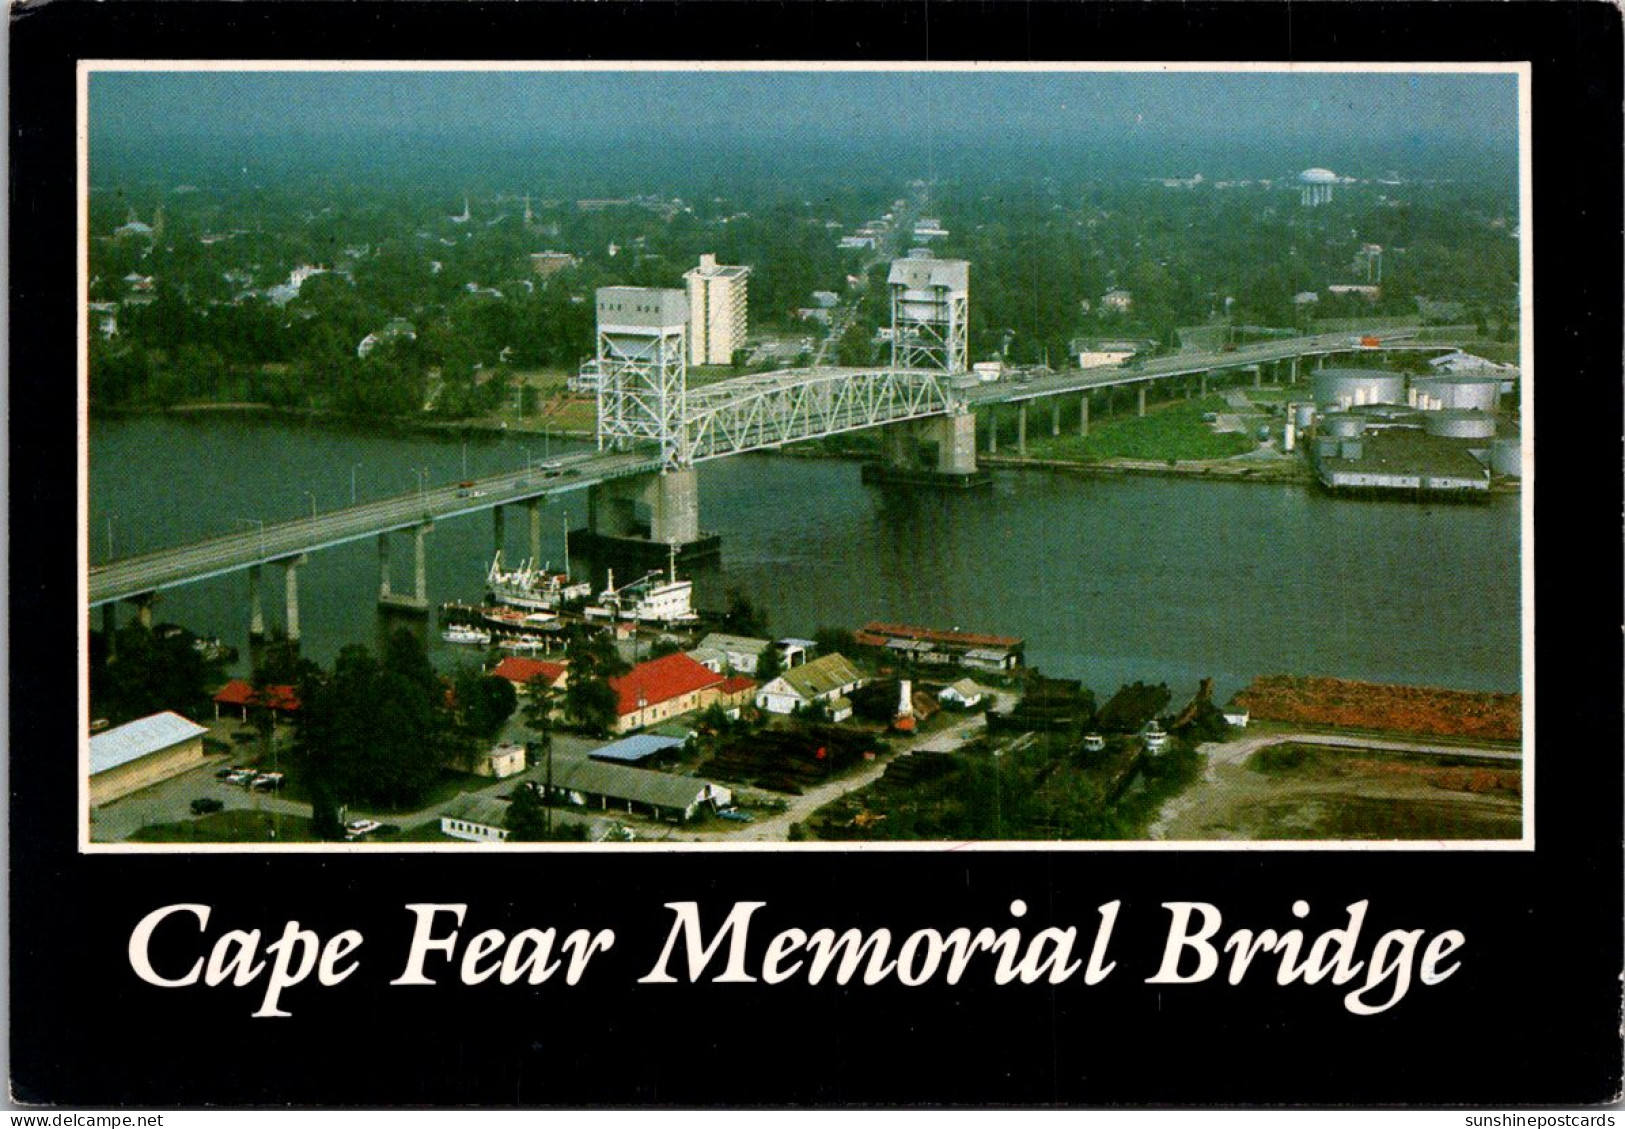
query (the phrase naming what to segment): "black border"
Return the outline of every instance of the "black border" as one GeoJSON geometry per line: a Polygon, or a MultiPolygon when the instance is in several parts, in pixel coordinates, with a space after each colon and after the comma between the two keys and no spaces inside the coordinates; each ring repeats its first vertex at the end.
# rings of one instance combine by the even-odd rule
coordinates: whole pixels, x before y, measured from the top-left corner
{"type": "Polygon", "coordinates": [[[1620,1094],[1621,746],[1619,472],[1621,296],[1621,18],[1600,3],[928,5],[79,3],[66,0],[13,9],[11,240],[11,1084],[17,1101],[90,1105],[875,1105],[1550,1104],[1611,1102],[1620,1094]],[[1537,498],[1538,844],[1535,853],[719,854],[676,856],[85,857],[77,854],[74,622],[75,60],[93,57],[411,58],[515,57],[1532,61],[1540,460],[1537,498]],[[638,986],[665,933],[664,901],[694,898],[715,914],[737,899],[764,900],[763,926],[1005,925],[1009,900],[1026,899],[1032,925],[1088,923],[1097,904],[1123,899],[1119,974],[1098,988],[638,986]],[[1158,992],[1143,982],[1160,950],[1162,900],[1212,900],[1234,924],[1281,925],[1299,896],[1325,911],[1368,897],[1374,927],[1460,928],[1470,939],[1461,973],[1377,1018],[1350,1017],[1334,990],[1212,984],[1158,992]],[[368,934],[372,972],[331,990],[291,994],[292,1019],[250,1020],[248,992],[151,989],[130,975],[124,947],[136,919],[173,900],[213,903],[218,927],[277,928],[285,918],[368,934]],[[468,901],[471,924],[612,927],[621,940],[582,987],[389,989],[413,901],[468,901]]]}

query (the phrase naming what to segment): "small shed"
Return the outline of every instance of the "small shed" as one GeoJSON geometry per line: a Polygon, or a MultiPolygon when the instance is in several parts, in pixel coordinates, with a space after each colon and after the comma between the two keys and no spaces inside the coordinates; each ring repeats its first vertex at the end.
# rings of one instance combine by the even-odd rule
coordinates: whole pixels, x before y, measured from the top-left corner
{"type": "Polygon", "coordinates": [[[938,695],[938,700],[945,704],[967,709],[972,708],[981,703],[986,695],[975,682],[967,678],[953,683],[943,688],[938,695]]]}
{"type": "Polygon", "coordinates": [[[502,779],[512,776],[524,771],[527,764],[525,746],[514,743],[502,743],[474,756],[473,771],[477,775],[502,779]]]}

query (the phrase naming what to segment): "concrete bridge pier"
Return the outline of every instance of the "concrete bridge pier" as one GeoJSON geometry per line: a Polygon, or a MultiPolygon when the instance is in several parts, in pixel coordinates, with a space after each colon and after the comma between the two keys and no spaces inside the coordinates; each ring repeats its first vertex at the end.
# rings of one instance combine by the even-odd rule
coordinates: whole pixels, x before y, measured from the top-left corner
{"type": "Polygon", "coordinates": [[[1089,433],[1090,402],[1088,394],[1084,393],[1080,398],[1080,412],[1079,437],[1087,437],[1089,433]]]}
{"type": "Polygon", "coordinates": [[[297,570],[309,561],[308,554],[300,554],[278,562],[284,567],[286,639],[290,642],[298,642],[300,635],[297,570]]]}
{"type": "Polygon", "coordinates": [[[1059,398],[1051,398],[1051,437],[1058,437],[1060,434],[1060,419],[1061,415],[1060,402],[1059,398]]]}
{"type": "Polygon", "coordinates": [[[1028,401],[1022,401],[1018,403],[1017,428],[1017,451],[1020,456],[1025,457],[1028,452],[1026,438],[1027,427],[1028,401]]]}
{"type": "Polygon", "coordinates": [[[503,506],[497,505],[492,508],[493,522],[493,549],[496,554],[503,551],[506,542],[505,527],[505,512],[503,506]]]}
{"type": "Polygon", "coordinates": [[[1205,398],[1208,394],[1208,373],[1204,370],[1200,375],[1199,396],[1205,398]]]}
{"type": "Polygon", "coordinates": [[[433,528],[432,523],[426,522],[414,527],[414,601],[417,608],[428,611],[427,581],[426,536],[433,528]]]}
{"type": "Polygon", "coordinates": [[[1297,384],[1299,377],[1299,369],[1300,357],[1294,356],[1290,360],[1289,379],[1290,384],[1297,384]]]}
{"type": "MultiPolygon", "coordinates": [[[[670,563],[670,547],[676,547],[679,565],[689,565],[720,556],[720,536],[702,533],[700,525],[697,469],[686,466],[606,481],[589,488],[587,528],[571,534],[571,557],[586,557],[596,569],[601,566],[633,572],[664,570],[670,563]]],[[[539,554],[539,525],[535,537],[539,554]]]]}
{"type": "Polygon", "coordinates": [[[137,619],[141,626],[150,631],[153,625],[152,608],[157,599],[157,594],[148,592],[131,598],[131,602],[137,607],[137,619]]]}
{"type": "Polygon", "coordinates": [[[251,640],[265,637],[265,626],[261,590],[262,566],[255,564],[247,569],[248,577],[250,612],[250,626],[249,631],[251,640]]]}
{"type": "Polygon", "coordinates": [[[1258,389],[1263,387],[1263,364],[1253,365],[1253,388],[1258,389]]]}
{"type": "Polygon", "coordinates": [[[414,584],[412,593],[397,593],[392,590],[390,556],[390,532],[381,533],[378,537],[379,567],[379,584],[378,605],[383,608],[414,613],[426,613],[428,609],[427,590],[427,568],[425,535],[433,529],[433,522],[426,522],[414,528],[414,584]]]}
{"type": "Polygon", "coordinates": [[[1147,394],[1147,385],[1144,383],[1140,383],[1137,388],[1138,397],[1137,408],[1137,415],[1143,418],[1146,414],[1147,394]]]}
{"type": "Polygon", "coordinates": [[[976,417],[972,411],[965,409],[950,414],[912,423],[889,426],[882,440],[885,457],[879,465],[866,465],[862,471],[861,480],[867,484],[917,486],[933,489],[962,489],[991,483],[991,476],[978,468],[976,453],[976,417]],[[935,447],[935,466],[924,464],[920,447],[922,442],[935,447]]]}
{"type": "Polygon", "coordinates": [[[988,409],[987,446],[987,454],[996,455],[998,451],[998,410],[996,405],[990,405],[988,409]]]}
{"type": "Polygon", "coordinates": [[[540,558],[541,550],[541,504],[539,499],[531,499],[526,504],[528,518],[529,550],[529,558],[533,567],[540,558]]]}

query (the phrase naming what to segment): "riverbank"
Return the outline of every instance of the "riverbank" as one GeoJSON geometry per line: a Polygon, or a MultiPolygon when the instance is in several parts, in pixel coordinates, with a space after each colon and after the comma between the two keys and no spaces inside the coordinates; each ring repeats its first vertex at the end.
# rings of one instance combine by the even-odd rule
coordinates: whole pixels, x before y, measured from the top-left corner
{"type": "Polygon", "coordinates": [[[92,408],[91,419],[167,418],[212,417],[239,415],[264,420],[327,424],[342,427],[358,427],[398,435],[402,434],[515,436],[590,441],[596,438],[594,430],[525,424],[510,426],[506,421],[476,420],[447,420],[407,417],[357,417],[327,409],[279,407],[257,402],[197,402],[163,406],[92,408]]]}

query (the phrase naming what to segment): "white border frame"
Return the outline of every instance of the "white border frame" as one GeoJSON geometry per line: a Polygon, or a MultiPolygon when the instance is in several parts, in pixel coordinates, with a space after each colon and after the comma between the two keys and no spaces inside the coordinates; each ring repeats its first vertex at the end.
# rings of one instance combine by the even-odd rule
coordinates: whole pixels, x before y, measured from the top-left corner
{"type": "Polygon", "coordinates": [[[1000,852],[1473,851],[1534,851],[1535,762],[1534,589],[1533,239],[1530,63],[1426,63],[959,62],[857,61],[823,62],[617,61],[241,60],[85,59],[77,67],[77,141],[78,457],[76,536],[78,663],[77,705],[80,727],[76,846],[80,854],[391,854],[570,853],[625,854],[800,852],[868,852],[941,853],[965,850],[1000,852]],[[1518,840],[1293,841],[1045,841],[861,843],[785,843],[473,844],[148,844],[91,842],[89,813],[88,592],[88,223],[89,77],[94,72],[502,72],[599,73],[610,72],[817,73],[1268,73],[1513,74],[1518,78],[1520,279],[1521,539],[1522,837],[1518,840]]]}

